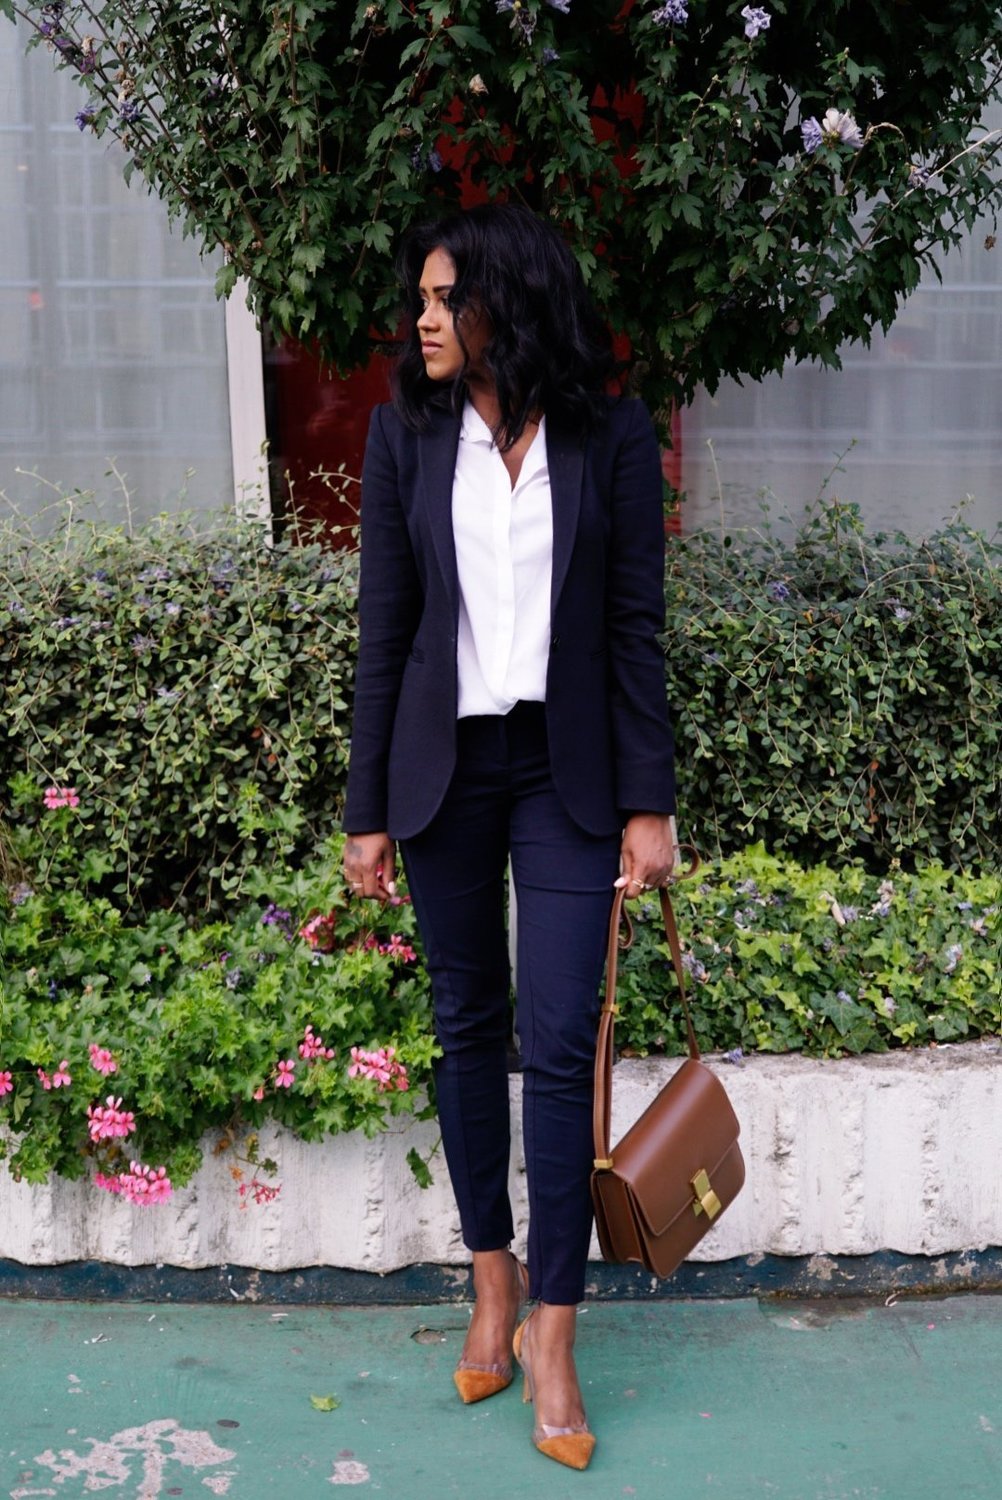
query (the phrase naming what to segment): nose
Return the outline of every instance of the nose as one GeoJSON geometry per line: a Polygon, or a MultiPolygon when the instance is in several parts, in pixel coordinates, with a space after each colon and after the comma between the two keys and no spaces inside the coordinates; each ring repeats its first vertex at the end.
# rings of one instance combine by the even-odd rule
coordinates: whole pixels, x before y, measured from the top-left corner
{"type": "Polygon", "coordinates": [[[434,331],[438,326],[438,320],[433,303],[427,303],[422,310],[416,325],[419,331],[434,331]]]}

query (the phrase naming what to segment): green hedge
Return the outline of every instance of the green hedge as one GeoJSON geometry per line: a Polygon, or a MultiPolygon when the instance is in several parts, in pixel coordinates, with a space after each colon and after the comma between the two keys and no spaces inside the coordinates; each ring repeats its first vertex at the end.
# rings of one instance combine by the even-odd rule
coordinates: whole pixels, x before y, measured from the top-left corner
{"type": "Polygon", "coordinates": [[[351,555],[288,536],[272,547],[262,526],[224,514],[196,531],[185,517],[162,517],[134,534],[75,523],[45,539],[10,526],[0,537],[0,814],[6,810],[14,850],[28,838],[45,884],[83,884],[128,908],[176,905],[186,912],[236,902],[249,872],[264,860],[305,858],[335,829],[344,778],[354,646],[354,561],[351,555]],[[78,817],[56,829],[41,800],[47,785],[75,787],[81,799],[78,817]]]}
{"type": "Polygon", "coordinates": [[[804,860],[862,858],[876,871],[895,858],[998,869],[1002,852],[1002,545],[958,522],[923,539],[867,532],[855,507],[834,503],[819,507],[792,538],[777,537],[768,528],[731,537],[704,532],[671,547],[668,576],[667,676],[678,729],[683,810],[687,835],[706,854],[730,853],[755,839],[804,860]]]}
{"type": "MultiPolygon", "coordinates": [[[[804,867],[789,857],[771,856],[759,844],[723,860],[678,885],[673,897],[683,942],[692,1014],[700,1045],[707,1050],[786,1052],[834,1055],[999,1035],[1002,1030],[1002,875],[961,875],[933,862],[912,873],[893,867],[878,875],[856,865],[804,867]]],[[[686,1048],[684,1020],[656,901],[633,904],[634,943],[622,959],[617,1040],[626,1051],[683,1053],[686,1048]]]]}
{"type": "MultiPolygon", "coordinates": [[[[16,892],[16,900],[0,899],[0,1154],[9,1149],[9,1169],[28,1180],[99,1173],[119,1191],[121,1173],[133,1159],[183,1185],[198,1165],[204,1132],[216,1129],[239,1179],[236,1189],[264,1198],[275,1190],[270,1162],[260,1160],[255,1132],[271,1116],[310,1140],[354,1128],[376,1132],[402,1113],[428,1114],[433,1050],[429,988],[410,906],[351,902],[340,878],[340,841],[334,840],[300,871],[277,868],[247,876],[248,893],[228,919],[192,925],[178,914],[161,911],[130,925],[108,901],[75,893],[16,892]],[[109,1101],[135,1120],[126,1138],[92,1139],[90,1113],[109,1101]],[[394,1048],[389,1081],[352,1074],[353,1049],[394,1048]]],[[[753,847],[683,882],[675,892],[695,1024],[702,1048],[728,1052],[737,1064],[743,1052],[795,1050],[828,1056],[999,1034],[1002,1029],[1002,877],[957,875],[932,864],[919,875],[892,869],[882,879],[857,867],[807,869],[753,847]]],[[[627,1053],[684,1052],[684,1027],[655,902],[635,902],[635,943],[622,962],[616,1043],[627,1053]]],[[[411,1166],[426,1181],[429,1165],[412,1151],[411,1166]]]]}
{"type": "MultiPolygon", "coordinates": [[[[21,891],[0,900],[0,1128],[0,1152],[17,1178],[40,1183],[52,1172],[75,1178],[95,1169],[112,1179],[134,1159],[165,1171],[173,1186],[185,1184],[201,1161],[199,1140],[212,1129],[240,1155],[265,1119],[274,1118],[310,1140],[357,1128],[373,1135],[400,1114],[427,1115],[432,1041],[430,985],[417,950],[413,910],[405,899],[386,907],[350,901],[341,877],[340,842],[337,838],[297,871],[275,867],[247,875],[247,893],[226,919],[193,924],[176,912],[159,911],[130,924],[107,899],[74,892],[21,891]],[[110,1098],[135,1118],[127,1136],[92,1140],[89,1112],[110,1098]],[[367,1070],[352,1076],[353,1047],[374,1055],[392,1046],[385,1088],[367,1070]]],[[[251,1147],[250,1165],[268,1170],[251,1147]]]]}
{"type": "MultiPolygon", "coordinates": [[[[335,828],[346,765],[355,628],[354,556],[286,538],[271,547],[261,527],[222,516],[198,533],[183,519],[162,518],[134,535],[75,523],[44,541],[13,527],[0,536],[0,815],[7,818],[14,860],[28,838],[46,886],[78,885],[111,898],[124,909],[223,910],[239,900],[249,871],[269,860],[303,861],[335,828]],[[82,801],[64,829],[41,799],[47,785],[75,787],[82,801]]],[[[895,858],[997,869],[1002,848],[1002,548],[959,523],[922,541],[868,534],[851,506],[823,506],[790,540],[763,533],[721,538],[708,533],[670,545],[665,667],[678,730],[683,832],[710,858],[758,840],[805,860],[861,858],[878,871],[895,858]]]]}

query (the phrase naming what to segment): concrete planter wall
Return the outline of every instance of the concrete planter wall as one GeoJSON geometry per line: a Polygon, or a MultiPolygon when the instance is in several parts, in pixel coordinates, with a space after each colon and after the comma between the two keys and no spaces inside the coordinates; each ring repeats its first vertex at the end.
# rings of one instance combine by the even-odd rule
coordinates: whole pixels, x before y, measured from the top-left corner
{"type": "MultiPolygon", "coordinates": [[[[703,1262],[755,1256],[859,1255],[884,1250],[927,1255],[1002,1246],[1002,1042],[984,1042],[828,1062],[794,1056],[749,1058],[740,1068],[709,1059],[724,1080],[740,1120],[747,1173],[746,1190],[698,1249],[703,1262]]],[[[168,1205],[139,1210],[84,1183],[57,1182],[44,1188],[15,1184],[0,1167],[0,1258],[40,1267],[74,1260],[192,1268],[234,1265],[276,1271],[320,1265],[385,1273],[414,1263],[466,1264],[442,1155],[433,1162],[435,1185],[419,1190],[405,1162],[411,1145],[426,1152],[438,1138],[435,1127],[425,1123],[370,1141],[354,1136],[308,1146],[279,1128],[266,1133],[262,1144],[280,1163],[281,1194],[272,1204],[241,1209],[226,1157],[208,1156],[195,1181],[168,1205]]],[[[621,1133],[671,1075],[676,1061],[622,1061],[615,1070],[615,1136],[621,1133]]],[[[524,1174],[518,1164],[511,1183],[521,1234],[525,1216],[524,1174]]],[[[516,1133],[521,1091],[517,1076],[511,1086],[516,1133]]]]}

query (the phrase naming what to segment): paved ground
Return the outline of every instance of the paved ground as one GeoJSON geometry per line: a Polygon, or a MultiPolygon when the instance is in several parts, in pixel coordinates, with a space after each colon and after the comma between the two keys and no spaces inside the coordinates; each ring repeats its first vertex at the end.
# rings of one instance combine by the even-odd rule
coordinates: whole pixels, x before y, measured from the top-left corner
{"type": "Polygon", "coordinates": [[[694,1500],[705,1495],[730,1500],[953,1500],[1002,1498],[1002,1296],[975,1295],[883,1303],[734,1301],[595,1304],[581,1314],[579,1352],[588,1410],[600,1442],[590,1470],[573,1474],[538,1456],[529,1445],[530,1409],[522,1407],[517,1386],[477,1407],[460,1406],[449,1377],[462,1340],[465,1308],[276,1308],[264,1305],[169,1306],[0,1301],[0,1497],[136,1497],[227,1495],[232,1500],[312,1500],[343,1484],[403,1500],[508,1500],[525,1495],[535,1500],[694,1500]]]}

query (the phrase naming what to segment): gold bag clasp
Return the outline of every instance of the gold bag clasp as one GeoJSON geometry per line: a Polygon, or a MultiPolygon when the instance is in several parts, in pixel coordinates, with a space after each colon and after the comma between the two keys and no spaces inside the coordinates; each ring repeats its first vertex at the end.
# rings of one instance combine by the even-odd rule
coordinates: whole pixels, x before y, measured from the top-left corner
{"type": "Polygon", "coordinates": [[[720,1200],[712,1188],[709,1177],[705,1169],[701,1169],[690,1181],[695,1197],[693,1205],[694,1213],[698,1217],[701,1212],[705,1212],[710,1220],[714,1219],[721,1210],[720,1200]]]}

